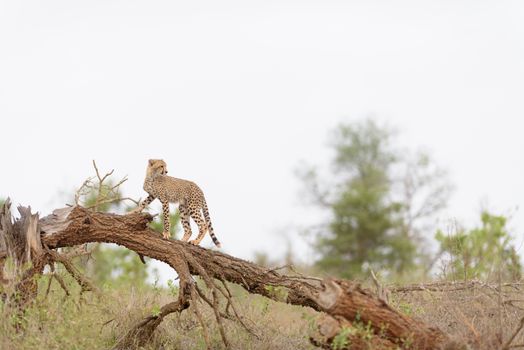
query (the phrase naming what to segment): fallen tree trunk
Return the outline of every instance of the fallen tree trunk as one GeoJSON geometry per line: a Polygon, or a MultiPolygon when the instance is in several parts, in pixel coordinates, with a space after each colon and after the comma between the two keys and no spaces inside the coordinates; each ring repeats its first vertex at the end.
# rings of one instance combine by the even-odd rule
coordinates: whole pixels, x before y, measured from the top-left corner
{"type": "MultiPolygon", "coordinates": [[[[220,321],[221,317],[218,308],[218,293],[228,297],[227,285],[221,286],[214,281],[230,282],[240,285],[251,293],[259,294],[278,301],[305,306],[324,312],[333,317],[329,322],[333,326],[333,319],[340,330],[356,320],[370,327],[372,332],[370,344],[379,344],[380,348],[397,347],[416,349],[427,349],[454,348],[449,337],[441,331],[400,313],[359,285],[350,281],[333,279],[322,280],[298,275],[284,275],[275,270],[270,270],[247,261],[219,252],[192,245],[178,240],[167,240],[147,227],[152,218],[149,214],[131,214],[125,216],[93,212],[79,206],[55,210],[52,214],[40,220],[41,242],[48,249],[74,246],[90,242],[102,242],[119,244],[138,253],[167,263],[178,273],[180,280],[180,291],[178,301],[166,305],[158,316],[151,316],[141,321],[121,339],[116,348],[128,348],[135,345],[142,345],[150,338],[163,317],[172,312],[179,312],[190,306],[196,307],[195,298],[199,295],[214,309],[224,342],[227,348],[228,343],[220,321]],[[196,287],[191,275],[201,275],[213,296],[208,299],[196,287]]],[[[322,321],[319,328],[320,336],[313,341],[320,346],[328,346],[333,340],[333,329],[337,327],[328,327],[330,331],[322,333],[322,321]]],[[[347,333],[351,349],[363,349],[365,345],[358,345],[360,340],[352,334],[347,333]]]]}

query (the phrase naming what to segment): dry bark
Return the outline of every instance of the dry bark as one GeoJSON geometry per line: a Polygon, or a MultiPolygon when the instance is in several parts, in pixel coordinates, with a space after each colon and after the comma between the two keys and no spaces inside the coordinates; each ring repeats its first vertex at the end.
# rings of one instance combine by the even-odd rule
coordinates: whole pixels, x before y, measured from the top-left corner
{"type": "Polygon", "coordinates": [[[31,214],[31,208],[18,207],[21,218],[13,223],[11,220],[11,204],[8,198],[2,207],[0,207],[0,282],[5,283],[13,280],[14,287],[10,290],[2,292],[2,299],[13,301],[17,308],[23,309],[26,304],[35,298],[37,291],[37,282],[33,277],[37,274],[41,274],[45,266],[48,262],[42,248],[40,241],[40,234],[38,214],[31,214]],[[12,262],[9,270],[9,276],[4,276],[5,272],[4,265],[8,258],[12,262]]]}
{"type": "Polygon", "coordinates": [[[40,220],[41,242],[48,249],[74,246],[90,242],[116,243],[134,251],[140,255],[147,256],[167,263],[178,273],[180,280],[180,291],[178,300],[163,307],[159,315],[150,316],[140,321],[121,338],[116,348],[123,349],[141,345],[150,339],[155,329],[165,316],[173,312],[179,312],[192,305],[196,306],[195,299],[204,297],[196,288],[192,275],[200,275],[212,293],[212,298],[204,301],[214,308],[224,344],[229,345],[221,324],[221,313],[218,309],[218,294],[231,298],[217,280],[239,284],[251,293],[259,294],[275,300],[308,307],[324,312],[334,318],[320,322],[320,336],[313,341],[320,346],[329,346],[334,337],[333,329],[341,329],[357,319],[365,325],[369,325],[372,333],[366,342],[357,337],[349,336],[349,348],[354,349],[399,347],[415,349],[426,349],[455,348],[448,336],[441,331],[400,313],[369,291],[350,281],[333,279],[323,280],[298,275],[289,276],[223,253],[206,249],[177,240],[167,240],[147,227],[152,216],[145,214],[131,214],[125,216],[93,212],[81,207],[57,209],[50,215],[40,220]]]}

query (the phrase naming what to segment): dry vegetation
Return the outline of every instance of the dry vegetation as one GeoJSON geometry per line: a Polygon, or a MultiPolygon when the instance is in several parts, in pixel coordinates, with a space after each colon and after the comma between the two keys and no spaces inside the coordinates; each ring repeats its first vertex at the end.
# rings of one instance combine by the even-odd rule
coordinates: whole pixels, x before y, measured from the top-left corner
{"type": "MultiPolygon", "coordinates": [[[[70,297],[54,279],[47,293],[49,274],[39,278],[39,294],[34,305],[18,316],[10,306],[2,303],[0,313],[0,349],[108,349],[115,345],[122,334],[121,330],[130,328],[139,319],[158,311],[159,307],[171,301],[178,292],[176,287],[163,288],[154,286],[139,290],[130,286],[106,287],[99,296],[91,292],[80,294],[80,288],[65,271],[56,271],[63,279],[70,297]]],[[[467,341],[472,349],[503,349],[518,328],[524,315],[524,284],[496,286],[478,282],[470,282],[451,285],[447,283],[427,285],[422,288],[414,286],[390,288],[390,304],[401,311],[438,327],[460,340],[467,341]]],[[[234,321],[225,321],[225,327],[233,349],[314,349],[308,338],[315,333],[318,313],[308,308],[279,303],[264,297],[251,295],[237,287],[231,286],[239,309],[251,331],[249,332],[234,321]]],[[[206,349],[202,326],[189,308],[182,313],[169,315],[158,328],[152,341],[142,349],[206,349]]],[[[212,349],[225,348],[210,308],[201,308],[204,320],[209,326],[207,330],[212,349]]],[[[524,347],[524,331],[518,334],[506,349],[524,347]]],[[[366,340],[366,327],[356,321],[352,327],[366,340]]],[[[343,336],[332,347],[344,344],[343,336]]]]}
{"type": "Polygon", "coordinates": [[[390,301],[392,305],[405,313],[413,315],[428,323],[438,327],[447,333],[470,344],[473,349],[497,349],[524,348],[524,332],[521,325],[524,320],[524,282],[507,284],[486,283],[478,281],[452,283],[448,282],[431,284],[420,286],[399,287],[397,292],[393,293],[390,301]]]}
{"type": "MultiPolygon", "coordinates": [[[[0,318],[0,349],[108,349],[115,345],[122,334],[122,329],[130,329],[137,320],[157,312],[160,306],[169,303],[178,292],[176,288],[150,288],[138,290],[130,286],[113,287],[104,289],[100,297],[90,293],[85,293],[79,298],[80,289],[66,273],[60,272],[71,295],[69,298],[57,282],[53,282],[47,297],[46,290],[49,276],[42,276],[39,281],[40,293],[34,305],[27,309],[17,320],[16,311],[2,303],[0,318]],[[22,330],[17,327],[20,323],[24,324],[22,330]]],[[[314,326],[313,321],[316,313],[311,309],[278,303],[264,297],[250,295],[239,288],[234,288],[238,309],[243,315],[253,334],[250,333],[233,321],[225,321],[225,328],[234,349],[314,349],[309,341],[307,329],[314,326]]],[[[179,314],[175,313],[165,319],[156,331],[152,342],[142,348],[146,349],[197,349],[207,349],[199,321],[189,309],[179,314]]],[[[209,327],[207,329],[211,347],[215,349],[224,348],[212,309],[202,307],[202,316],[209,327]]]]}

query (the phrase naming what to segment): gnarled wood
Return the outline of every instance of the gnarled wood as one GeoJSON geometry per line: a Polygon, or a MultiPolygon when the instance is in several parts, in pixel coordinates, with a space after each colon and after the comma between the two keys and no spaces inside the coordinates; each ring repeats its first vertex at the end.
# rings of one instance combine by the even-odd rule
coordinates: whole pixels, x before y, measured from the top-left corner
{"type": "Polygon", "coordinates": [[[40,235],[38,214],[31,214],[31,209],[19,206],[20,219],[12,223],[11,206],[9,197],[0,208],[0,282],[4,284],[10,282],[14,282],[14,287],[11,293],[5,291],[1,298],[6,299],[10,293],[9,300],[13,301],[19,309],[23,308],[27,302],[33,300],[37,292],[37,285],[36,281],[33,277],[37,274],[41,274],[48,261],[43,254],[43,250],[40,241],[40,235]],[[5,276],[5,262],[9,258],[11,261],[9,275],[5,276]]]}
{"type": "Polygon", "coordinates": [[[342,280],[329,279],[324,282],[329,295],[321,294],[318,301],[324,306],[324,311],[330,315],[340,317],[347,320],[354,320],[357,316],[365,324],[369,323],[376,328],[380,329],[385,338],[400,345],[409,345],[408,348],[423,349],[438,349],[444,344],[450,343],[448,336],[438,329],[429,326],[421,322],[400,313],[391,307],[383,300],[375,297],[369,290],[363,289],[357,284],[342,280]]]}
{"type": "MultiPolygon", "coordinates": [[[[51,215],[40,220],[40,241],[48,249],[74,246],[90,242],[116,243],[138,253],[167,263],[178,273],[180,280],[180,291],[178,300],[163,307],[159,315],[149,316],[137,323],[119,342],[115,348],[123,349],[144,344],[152,335],[156,327],[167,314],[174,312],[179,312],[188,307],[197,294],[192,275],[200,275],[213,293],[212,300],[205,300],[215,310],[220,328],[220,314],[216,308],[218,291],[226,295],[223,289],[218,287],[214,279],[239,284],[251,293],[259,294],[275,300],[308,307],[327,313],[333,317],[319,322],[320,328],[321,340],[316,339],[316,345],[327,346],[334,340],[336,331],[349,325],[356,320],[370,326],[372,332],[370,340],[363,341],[357,337],[351,337],[351,349],[364,349],[373,346],[380,348],[397,347],[417,349],[426,349],[455,348],[448,336],[441,331],[400,313],[375,296],[369,291],[350,281],[333,279],[323,280],[301,276],[284,275],[241,259],[219,252],[192,245],[178,240],[167,240],[147,227],[152,218],[149,214],[131,214],[125,216],[93,212],[79,206],[55,210],[51,215]]],[[[228,342],[221,328],[224,344],[228,347],[228,342]]]]}
{"type": "Polygon", "coordinates": [[[285,302],[297,305],[308,306],[314,309],[351,322],[357,318],[364,324],[370,324],[376,334],[382,334],[386,341],[379,344],[396,344],[416,349],[437,349],[449,343],[449,337],[442,332],[402,314],[388,306],[384,301],[376,297],[372,293],[349,281],[331,279],[323,282],[305,277],[287,276],[241,259],[176,240],[166,240],[146,226],[152,218],[147,214],[134,214],[123,216],[112,214],[94,213],[80,207],[70,209],[55,211],[52,216],[42,219],[42,242],[50,248],[56,248],[81,244],[89,242],[104,242],[120,244],[142,255],[166,262],[179,273],[181,282],[191,280],[190,275],[201,275],[203,270],[211,277],[241,285],[251,293],[260,294],[275,300],[274,288],[283,288],[287,294],[285,302]]]}

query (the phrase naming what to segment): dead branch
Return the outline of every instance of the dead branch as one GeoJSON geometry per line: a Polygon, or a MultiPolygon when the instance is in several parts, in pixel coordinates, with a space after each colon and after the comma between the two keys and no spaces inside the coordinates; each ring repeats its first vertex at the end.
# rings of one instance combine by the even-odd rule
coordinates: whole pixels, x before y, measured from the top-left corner
{"type": "Polygon", "coordinates": [[[514,289],[518,292],[524,285],[524,283],[519,282],[498,284],[493,283],[491,284],[483,281],[472,279],[474,280],[462,281],[443,281],[400,286],[389,286],[388,289],[391,293],[408,293],[416,291],[448,292],[472,289],[481,287],[491,289],[498,292],[502,288],[514,289]]]}
{"type": "Polygon", "coordinates": [[[95,286],[82,274],[78,270],[73,264],[68,257],[64,256],[53,250],[49,250],[46,246],[46,251],[54,262],[60,262],[81,287],[81,294],[87,291],[91,291],[96,293],[97,295],[101,294],[98,288],[95,286]]]}
{"type": "MultiPolygon", "coordinates": [[[[50,282],[52,278],[55,278],[58,282],[61,287],[64,291],[67,297],[71,295],[64,281],[61,276],[55,273],[53,273],[50,277],[50,282]]],[[[50,286],[50,283],[49,284],[50,286]]]]}
{"type": "Polygon", "coordinates": [[[92,188],[92,187],[91,183],[93,179],[93,177],[90,177],[85,180],[75,193],[75,205],[81,205],[80,200],[81,197],[86,195],[89,193],[89,189],[92,188]]]}
{"type": "MultiPolygon", "coordinates": [[[[125,216],[92,212],[80,207],[57,209],[53,214],[41,220],[42,234],[42,242],[51,249],[93,242],[117,243],[140,254],[165,262],[175,269],[180,276],[181,294],[177,306],[168,309],[173,312],[179,312],[185,308],[178,305],[186,305],[191,302],[193,280],[191,275],[201,275],[210,291],[220,291],[212,281],[214,279],[239,284],[250,292],[276,299],[274,289],[278,288],[285,292],[285,301],[292,304],[306,306],[352,322],[358,317],[365,325],[369,323],[376,334],[380,334],[388,341],[395,344],[408,343],[415,349],[434,349],[448,342],[449,338],[441,331],[399,313],[369,291],[350,281],[330,279],[322,282],[298,276],[287,276],[240,259],[228,255],[176,240],[166,240],[147,226],[152,217],[147,214],[133,214],[125,216]]],[[[159,323],[159,317],[148,317],[137,325],[134,332],[127,333],[135,336],[141,334],[143,328],[154,329],[159,323]]],[[[142,337],[134,338],[128,335],[126,345],[144,341],[142,337]]],[[[210,300],[213,305],[217,305],[214,300],[210,300]]],[[[153,331],[147,331],[149,337],[153,331]]]]}
{"type": "MultiPolygon", "coordinates": [[[[334,279],[321,280],[299,275],[286,275],[229,255],[176,240],[167,240],[147,226],[153,218],[148,214],[131,214],[126,216],[101,213],[77,206],[55,210],[51,215],[38,220],[38,232],[43,249],[38,267],[33,274],[40,273],[44,264],[51,262],[61,262],[85,290],[95,290],[93,286],[77,276],[73,269],[68,269],[68,261],[55,250],[64,247],[72,247],[92,242],[116,243],[134,251],[138,254],[165,262],[178,273],[180,284],[178,300],[163,306],[158,314],[148,316],[138,322],[120,338],[114,349],[128,349],[138,347],[147,343],[165,316],[175,312],[181,312],[189,307],[198,314],[198,302],[202,300],[213,309],[218,328],[225,346],[230,346],[222,321],[226,316],[228,307],[232,307],[235,316],[242,325],[242,319],[234,307],[231,295],[225,282],[238,284],[251,293],[262,295],[275,300],[312,308],[330,315],[337,325],[339,331],[348,327],[357,320],[370,327],[371,333],[366,341],[351,338],[353,349],[366,349],[370,344],[378,348],[386,348],[390,345],[414,349],[437,349],[451,344],[449,337],[440,330],[404,315],[391,307],[387,303],[356,283],[350,281],[334,279]],[[193,275],[201,276],[207,288],[208,296],[197,290],[193,275]],[[225,313],[220,310],[219,295],[226,299],[225,313]]],[[[335,337],[326,336],[314,342],[322,346],[329,346],[335,337]]],[[[0,236],[4,237],[4,225],[9,225],[10,221],[0,214],[0,236]]],[[[21,221],[30,216],[30,211],[23,211],[21,221]]],[[[205,324],[201,322],[205,337],[207,332],[205,324]]],[[[25,258],[26,252],[22,248],[19,252],[25,258]]],[[[19,245],[9,245],[11,251],[19,245]]],[[[318,326],[327,328],[321,321],[318,326]]]]}
{"type": "Polygon", "coordinates": [[[375,286],[377,296],[382,299],[386,302],[389,302],[389,290],[382,284],[381,284],[373,270],[371,270],[371,275],[373,283],[375,286]]]}
{"type": "Polygon", "coordinates": [[[521,345],[514,345],[512,346],[511,344],[516,337],[521,331],[524,327],[524,317],[522,318],[521,318],[519,326],[516,329],[512,335],[504,345],[501,349],[503,350],[507,350],[511,348],[514,348],[519,346],[521,345]]]}
{"type": "Polygon", "coordinates": [[[127,175],[114,184],[105,184],[106,180],[113,174],[114,170],[113,169],[102,176],[94,159],[92,162],[96,176],[87,178],[75,193],[75,204],[78,206],[83,206],[88,209],[94,209],[95,211],[99,211],[100,207],[105,204],[120,203],[118,202],[130,201],[138,205],[139,201],[129,197],[121,197],[119,189],[122,184],[128,180],[127,175]],[[82,197],[93,195],[96,194],[94,204],[88,205],[82,202],[82,197]],[[96,182],[92,181],[96,178],[96,182]]]}
{"type": "Polygon", "coordinates": [[[186,299],[182,300],[179,297],[179,300],[163,306],[158,315],[151,315],[139,322],[124,335],[117,343],[113,349],[116,350],[122,349],[122,350],[138,348],[138,347],[142,346],[150,340],[156,327],[161,323],[165,316],[175,312],[180,312],[190,306],[186,299]]]}

